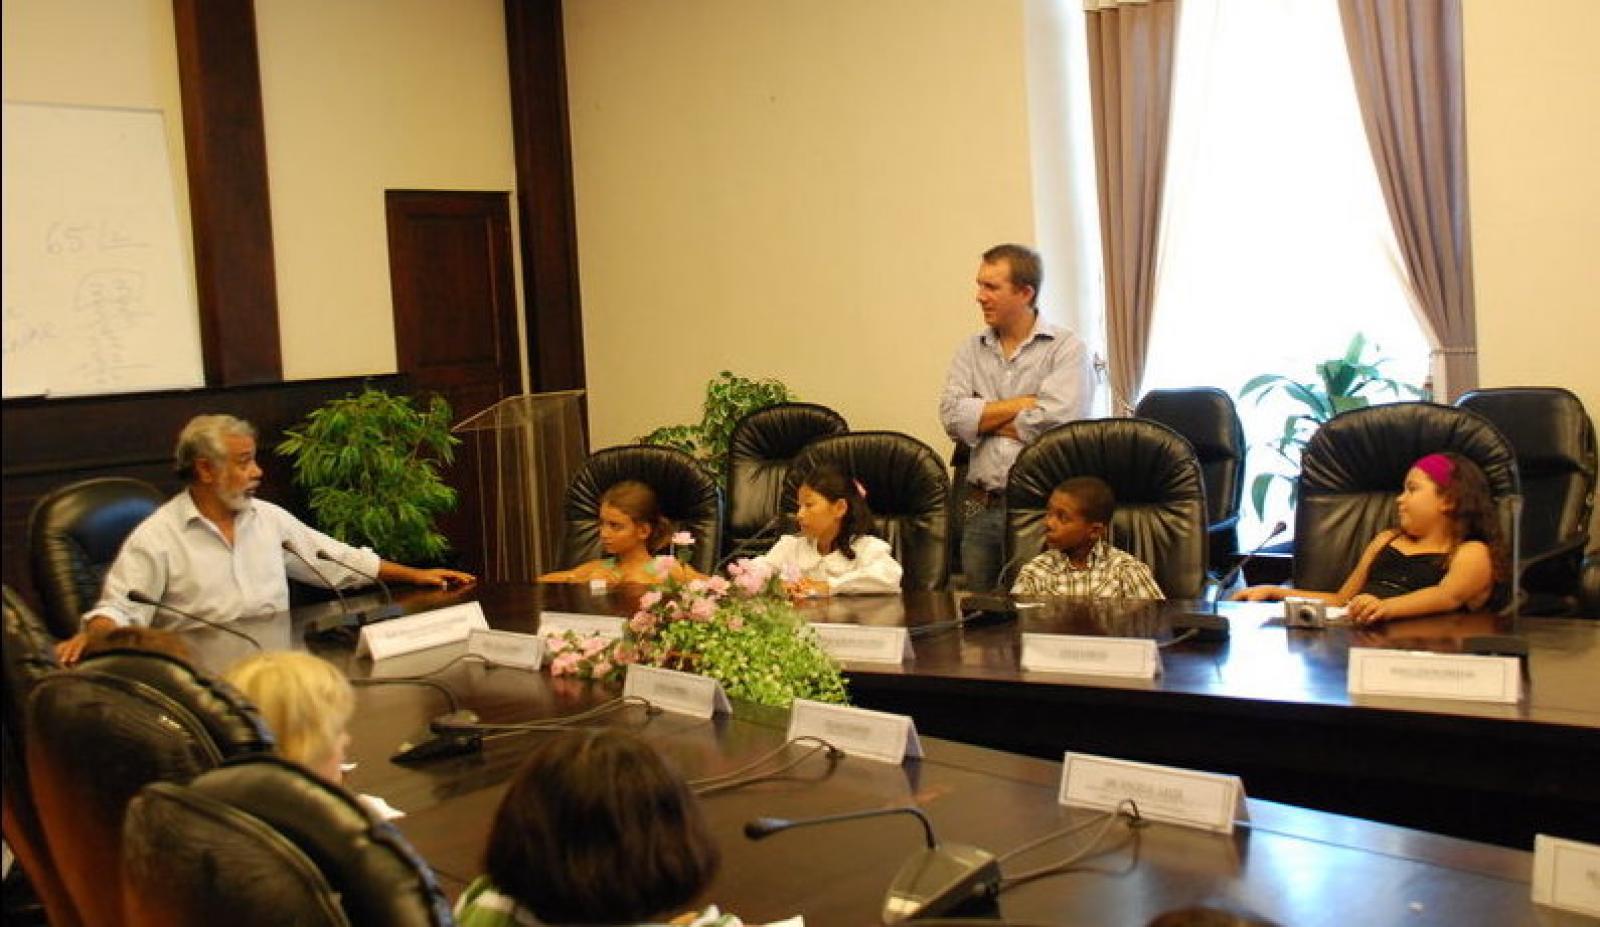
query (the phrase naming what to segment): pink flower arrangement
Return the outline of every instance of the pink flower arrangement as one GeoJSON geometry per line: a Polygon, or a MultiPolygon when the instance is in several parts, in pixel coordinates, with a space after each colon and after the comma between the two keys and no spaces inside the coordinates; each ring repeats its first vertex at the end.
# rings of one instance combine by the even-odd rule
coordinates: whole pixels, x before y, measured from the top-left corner
{"type": "MultiPolygon", "coordinates": [[[[655,560],[663,582],[641,594],[635,612],[627,619],[623,638],[581,637],[573,632],[547,638],[548,664],[552,676],[574,676],[582,679],[619,680],[628,665],[639,662],[654,665],[680,665],[685,655],[669,653],[660,640],[663,630],[676,622],[689,621],[705,624],[722,620],[727,628],[736,631],[745,628],[746,618],[736,610],[723,611],[722,605],[731,598],[785,597],[784,575],[762,560],[739,560],[727,567],[730,578],[719,576],[697,578],[683,582],[672,577],[678,562],[674,556],[662,555],[655,560]]],[[[673,539],[676,544],[688,534],[681,531],[673,539]]]]}

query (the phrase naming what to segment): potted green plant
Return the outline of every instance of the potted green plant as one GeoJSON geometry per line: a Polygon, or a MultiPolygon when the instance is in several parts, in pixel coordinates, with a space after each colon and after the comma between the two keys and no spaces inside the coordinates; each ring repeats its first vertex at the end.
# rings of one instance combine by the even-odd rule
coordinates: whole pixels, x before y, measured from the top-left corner
{"type": "Polygon", "coordinates": [[[757,380],[738,376],[725,370],[707,383],[702,421],[696,424],[663,426],[638,439],[640,443],[673,447],[690,454],[721,483],[725,472],[724,463],[734,425],[745,415],[760,408],[794,400],[795,396],[783,382],[770,378],[757,380]]]}
{"type": "Polygon", "coordinates": [[[434,395],[422,409],[410,397],[393,395],[369,386],[360,393],[329,401],[296,427],[288,429],[276,452],[291,459],[295,483],[307,491],[315,522],[324,530],[347,543],[372,547],[388,560],[416,563],[438,563],[449,549],[448,539],[436,529],[436,518],[456,506],[457,493],[442,480],[440,468],[451,463],[459,440],[450,433],[452,414],[448,401],[434,395]]]}
{"type": "Polygon", "coordinates": [[[1286,416],[1281,433],[1264,444],[1275,452],[1281,467],[1256,474],[1251,484],[1251,500],[1258,516],[1263,516],[1268,492],[1274,480],[1288,482],[1291,508],[1295,503],[1297,487],[1295,476],[1299,472],[1302,453],[1318,426],[1341,413],[1370,405],[1373,398],[1387,393],[1393,399],[1427,397],[1427,390],[1387,377],[1382,369],[1389,360],[1379,356],[1379,348],[1358,332],[1350,342],[1343,356],[1317,363],[1315,380],[1303,381],[1279,374],[1262,374],[1249,380],[1240,391],[1241,400],[1254,394],[1257,405],[1269,395],[1281,392],[1296,401],[1302,409],[1286,416]]]}

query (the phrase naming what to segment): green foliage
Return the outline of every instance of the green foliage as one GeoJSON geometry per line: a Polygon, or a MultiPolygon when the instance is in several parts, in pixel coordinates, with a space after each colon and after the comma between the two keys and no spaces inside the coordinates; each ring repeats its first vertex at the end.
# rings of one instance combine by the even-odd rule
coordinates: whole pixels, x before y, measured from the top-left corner
{"type": "Polygon", "coordinates": [[[387,559],[404,562],[435,562],[448,550],[448,540],[434,528],[436,517],[456,506],[456,491],[442,481],[439,468],[452,462],[459,439],[450,434],[452,411],[443,397],[433,396],[425,410],[417,408],[410,397],[394,396],[369,386],[359,395],[333,400],[313,412],[276,447],[277,454],[291,458],[295,483],[306,489],[316,522],[324,531],[350,544],[370,546],[387,559]]]}
{"type": "Polygon", "coordinates": [[[796,398],[783,382],[771,378],[755,380],[739,376],[725,370],[707,383],[702,421],[697,424],[663,426],[638,439],[640,443],[672,447],[693,455],[720,483],[725,473],[725,459],[734,425],[745,415],[760,408],[791,401],[796,398]]]}
{"type": "Polygon", "coordinates": [[[1282,392],[1298,402],[1304,408],[1285,417],[1282,433],[1266,443],[1287,467],[1287,472],[1275,470],[1259,473],[1251,483],[1251,499],[1258,516],[1263,516],[1267,493],[1275,480],[1284,480],[1289,484],[1290,502],[1294,505],[1297,486],[1293,475],[1299,472],[1301,456],[1311,437],[1320,425],[1341,413],[1370,405],[1374,395],[1385,393],[1396,400],[1403,397],[1424,398],[1428,394],[1422,389],[1385,376],[1382,369],[1389,359],[1377,356],[1379,348],[1358,332],[1352,339],[1343,356],[1316,364],[1317,381],[1301,381],[1279,374],[1262,374],[1249,380],[1240,391],[1241,400],[1255,393],[1257,404],[1274,392],[1282,392]]]}
{"type": "Polygon", "coordinates": [[[683,620],[664,624],[658,639],[666,653],[693,654],[683,667],[720,681],[730,697],[776,707],[788,707],[795,698],[844,704],[848,701],[843,676],[837,663],[827,655],[791,604],[778,597],[724,598],[714,621],[683,620]]]}

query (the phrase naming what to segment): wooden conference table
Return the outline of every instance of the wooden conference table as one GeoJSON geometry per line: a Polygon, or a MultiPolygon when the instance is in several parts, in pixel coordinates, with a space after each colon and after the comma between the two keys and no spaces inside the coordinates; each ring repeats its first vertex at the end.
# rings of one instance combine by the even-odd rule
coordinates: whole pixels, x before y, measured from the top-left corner
{"type": "MultiPolygon", "coordinates": [[[[1227,901],[1288,924],[1411,923],[1563,924],[1580,922],[1528,902],[1531,854],[1253,799],[1250,821],[1230,837],[1156,823],[1134,833],[1118,825],[1080,870],[1023,884],[1001,896],[1000,911],[1010,922],[1053,924],[1142,924],[1159,911],[1207,901],[1227,901]]],[[[797,830],[753,844],[742,837],[742,823],[757,816],[801,817],[915,803],[931,814],[942,840],[975,844],[999,853],[1089,815],[1056,805],[1060,763],[936,739],[918,712],[928,756],[896,766],[852,758],[831,765],[822,755],[806,758],[788,777],[706,797],[704,804],[725,865],[709,897],[754,923],[804,913],[810,925],[875,924],[883,893],[900,862],[921,844],[915,823],[893,819],[797,830]]],[[[423,686],[361,687],[353,730],[351,788],[380,796],[408,814],[397,823],[456,895],[481,868],[481,852],[494,810],[533,733],[490,739],[480,754],[436,759],[408,768],[389,761],[398,744],[422,738],[428,721],[448,708],[441,693],[423,686]]],[[[515,721],[571,714],[616,695],[614,690],[568,679],[454,660],[460,644],[373,663],[354,656],[350,642],[315,641],[309,648],[346,668],[352,678],[410,676],[451,664],[432,676],[486,720],[515,721]]],[[[733,717],[707,721],[629,709],[608,719],[650,739],[688,779],[730,771],[783,744],[787,713],[740,703],[733,717]]],[[[636,591],[592,597],[584,589],[491,586],[463,593],[416,592],[401,598],[414,611],[476,598],[497,628],[532,631],[540,608],[622,612],[636,591]]],[[[270,647],[305,648],[304,629],[337,609],[329,603],[235,625],[270,647]]],[[[242,642],[210,630],[190,633],[201,663],[216,671],[249,650],[242,642]]],[[[917,666],[927,672],[944,647],[965,653],[969,641],[1005,631],[967,627],[948,640],[934,634],[919,640],[917,666]]],[[[1045,865],[1083,846],[1089,830],[1016,861],[1009,871],[1045,865]]],[[[937,596],[923,602],[905,599],[914,623],[939,620],[937,596]]],[[[882,600],[855,615],[868,624],[888,617],[890,604],[882,600]]],[[[842,620],[841,600],[815,605],[818,620],[842,620]]],[[[1164,685],[1187,676],[1173,647],[1164,685]]],[[[851,674],[860,703],[865,674],[851,674]]]]}

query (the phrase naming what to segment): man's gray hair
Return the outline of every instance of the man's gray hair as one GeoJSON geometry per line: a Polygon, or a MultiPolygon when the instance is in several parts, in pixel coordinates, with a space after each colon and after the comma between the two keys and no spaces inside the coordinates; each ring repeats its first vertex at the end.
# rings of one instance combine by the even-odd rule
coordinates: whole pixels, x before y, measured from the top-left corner
{"type": "Polygon", "coordinates": [[[196,461],[203,458],[219,463],[225,461],[227,454],[225,438],[232,436],[256,439],[256,428],[248,421],[226,414],[195,415],[180,432],[175,450],[175,472],[188,483],[197,479],[196,461]]]}

